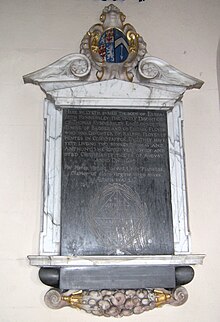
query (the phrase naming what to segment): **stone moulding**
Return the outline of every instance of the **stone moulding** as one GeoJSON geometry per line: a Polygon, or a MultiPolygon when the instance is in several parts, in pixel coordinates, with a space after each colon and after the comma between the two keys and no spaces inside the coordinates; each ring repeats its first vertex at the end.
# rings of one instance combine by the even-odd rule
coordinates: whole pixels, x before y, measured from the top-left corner
{"type": "MultiPolygon", "coordinates": [[[[185,91],[193,88],[198,89],[202,86],[203,82],[180,71],[166,62],[147,53],[145,43],[143,39],[130,24],[124,24],[125,17],[116,6],[110,5],[104,9],[100,19],[101,23],[92,26],[82,40],[79,53],[73,53],[62,58],[44,68],[26,75],[23,78],[25,83],[30,83],[40,86],[46,96],[44,104],[44,154],[43,207],[41,217],[40,248],[39,255],[28,256],[31,265],[41,267],[42,272],[41,280],[52,268],[55,281],[58,281],[60,272],[73,268],[104,267],[171,267],[171,272],[175,271],[177,284],[184,279],[181,274],[189,274],[184,283],[189,282],[194,277],[190,265],[202,264],[205,255],[191,254],[191,245],[186,192],[183,135],[182,131],[183,127],[182,98],[185,91]],[[62,126],[64,108],[72,109],[76,108],[117,109],[138,109],[167,111],[169,161],[174,245],[174,255],[132,256],[60,256],[61,220],[61,184],[62,126]],[[107,51],[103,50],[103,44],[106,40],[110,41],[115,34],[120,35],[122,49],[119,56],[108,56],[107,51]]],[[[187,292],[182,286],[170,291],[165,289],[111,290],[102,290],[75,292],[71,290],[67,293],[52,289],[45,295],[45,303],[51,308],[59,308],[67,306],[80,308],[95,315],[113,316],[118,317],[142,313],[164,304],[181,305],[187,300],[187,292]]],[[[53,280],[50,285],[58,285],[53,280]]]]}
{"type": "Polygon", "coordinates": [[[31,265],[36,266],[59,266],[57,267],[66,266],[84,266],[111,265],[117,265],[121,266],[126,265],[172,265],[202,265],[205,255],[199,254],[195,254],[191,255],[189,254],[187,255],[156,255],[148,256],[144,255],[140,256],[80,256],[46,256],[32,255],[28,256],[31,265]]]}

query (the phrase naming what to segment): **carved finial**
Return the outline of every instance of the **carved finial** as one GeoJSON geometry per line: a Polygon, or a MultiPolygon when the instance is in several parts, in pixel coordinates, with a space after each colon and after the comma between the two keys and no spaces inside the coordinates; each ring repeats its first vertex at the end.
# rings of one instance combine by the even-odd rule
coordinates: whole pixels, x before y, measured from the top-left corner
{"type": "Polygon", "coordinates": [[[103,23],[103,27],[107,26],[110,27],[119,27],[117,28],[123,27],[123,22],[125,21],[126,17],[120,10],[120,9],[112,4],[109,4],[111,5],[105,7],[100,17],[100,21],[103,23]]]}

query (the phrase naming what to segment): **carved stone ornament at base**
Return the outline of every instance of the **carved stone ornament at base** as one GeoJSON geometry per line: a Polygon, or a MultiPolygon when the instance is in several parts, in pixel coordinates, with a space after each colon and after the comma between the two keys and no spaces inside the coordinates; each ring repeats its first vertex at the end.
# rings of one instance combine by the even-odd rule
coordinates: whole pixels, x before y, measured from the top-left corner
{"type": "Polygon", "coordinates": [[[31,265],[39,267],[39,277],[44,284],[54,288],[45,293],[45,302],[52,310],[68,306],[80,309],[98,316],[119,317],[142,313],[167,304],[175,306],[184,304],[188,297],[187,291],[182,286],[192,281],[194,274],[192,266],[203,263],[204,254],[191,254],[191,242],[188,216],[183,139],[182,97],[186,90],[200,88],[204,82],[180,71],[163,60],[147,54],[144,40],[129,23],[125,23],[125,16],[115,5],[108,5],[102,12],[99,23],[92,26],[82,39],[80,53],[70,54],[39,70],[24,76],[24,82],[39,85],[46,95],[44,106],[44,122],[43,207],[41,217],[40,244],[39,254],[28,256],[31,265]]]}
{"type": "Polygon", "coordinates": [[[82,291],[72,292],[70,291],[62,293],[59,289],[50,289],[45,296],[45,302],[47,306],[53,309],[59,309],[66,306],[69,306],[73,308],[81,309],[96,316],[117,317],[129,316],[135,314],[140,314],[154,309],[155,308],[161,307],[166,304],[177,306],[183,305],[188,300],[188,293],[184,287],[180,287],[170,291],[163,289],[141,289],[133,290],[135,289],[119,290],[102,290],[82,291]]]}

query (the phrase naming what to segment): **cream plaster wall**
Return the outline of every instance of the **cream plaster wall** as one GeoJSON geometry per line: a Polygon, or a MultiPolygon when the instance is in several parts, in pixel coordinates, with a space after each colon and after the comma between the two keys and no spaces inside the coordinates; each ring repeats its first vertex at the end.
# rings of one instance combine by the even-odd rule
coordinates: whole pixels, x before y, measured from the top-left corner
{"type": "Polygon", "coordinates": [[[163,59],[183,71],[204,80],[205,84],[200,91],[194,90],[187,93],[184,99],[185,129],[185,142],[190,220],[192,235],[193,252],[208,254],[203,267],[196,267],[196,276],[193,282],[187,286],[190,297],[188,302],[183,307],[175,308],[169,306],[138,316],[124,318],[124,321],[171,321],[216,322],[220,321],[220,308],[218,299],[220,267],[219,250],[219,230],[220,224],[219,205],[220,181],[219,108],[216,65],[216,59],[220,25],[220,0],[147,0],[141,3],[136,0],[114,1],[85,0],[0,0],[0,7],[0,136],[1,140],[0,161],[0,211],[1,217],[0,236],[1,240],[0,257],[1,301],[0,322],[93,321],[104,321],[104,318],[98,318],[68,308],[58,311],[53,311],[44,306],[43,297],[48,288],[38,280],[37,269],[29,266],[25,255],[37,253],[40,211],[41,189],[42,133],[42,100],[44,96],[38,87],[23,84],[21,76],[42,67],[71,52],[78,52],[81,38],[91,25],[97,22],[100,13],[105,4],[116,3],[127,16],[127,21],[133,24],[146,41],[150,53],[163,59]]]}

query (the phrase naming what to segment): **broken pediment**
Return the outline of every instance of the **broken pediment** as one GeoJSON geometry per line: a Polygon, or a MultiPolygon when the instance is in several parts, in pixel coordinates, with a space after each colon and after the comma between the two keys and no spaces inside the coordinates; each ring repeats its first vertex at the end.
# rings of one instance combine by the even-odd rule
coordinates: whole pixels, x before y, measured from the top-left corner
{"type": "Polygon", "coordinates": [[[134,69],[134,77],[132,82],[127,81],[119,78],[98,81],[96,77],[97,70],[95,70],[88,58],[82,54],[71,54],[42,69],[24,76],[24,82],[39,85],[51,100],[57,105],[64,105],[76,102],[77,99],[98,98],[107,100],[102,103],[108,105],[107,99],[118,97],[119,100],[124,101],[119,104],[127,105],[126,99],[139,99],[138,106],[145,106],[149,101],[151,106],[159,105],[160,106],[168,107],[181,98],[183,94],[187,89],[198,88],[202,86],[203,82],[178,70],[162,60],[151,56],[145,56],[134,69]]]}
{"type": "Polygon", "coordinates": [[[125,23],[125,16],[114,4],[104,8],[103,12],[100,18],[101,23],[95,25],[91,27],[82,40],[80,48],[80,53],[72,53],[41,69],[35,72],[28,74],[23,77],[25,83],[31,83],[39,85],[56,103],[57,97],[79,98],[86,95],[87,91],[89,96],[103,97],[102,92],[105,91],[105,98],[117,96],[123,98],[136,98],[140,85],[143,90],[141,97],[154,99],[160,97],[165,101],[160,103],[166,105],[168,100],[177,101],[185,91],[187,89],[200,88],[204,82],[182,72],[161,59],[152,56],[147,53],[146,44],[143,39],[136,31],[132,25],[125,23]],[[94,90],[93,82],[99,82],[92,96],[90,90],[94,90]],[[132,83],[125,86],[123,82],[132,83]],[[158,89],[162,91],[158,97],[158,89]],[[109,80],[119,80],[117,81],[107,82],[109,80]]]}

